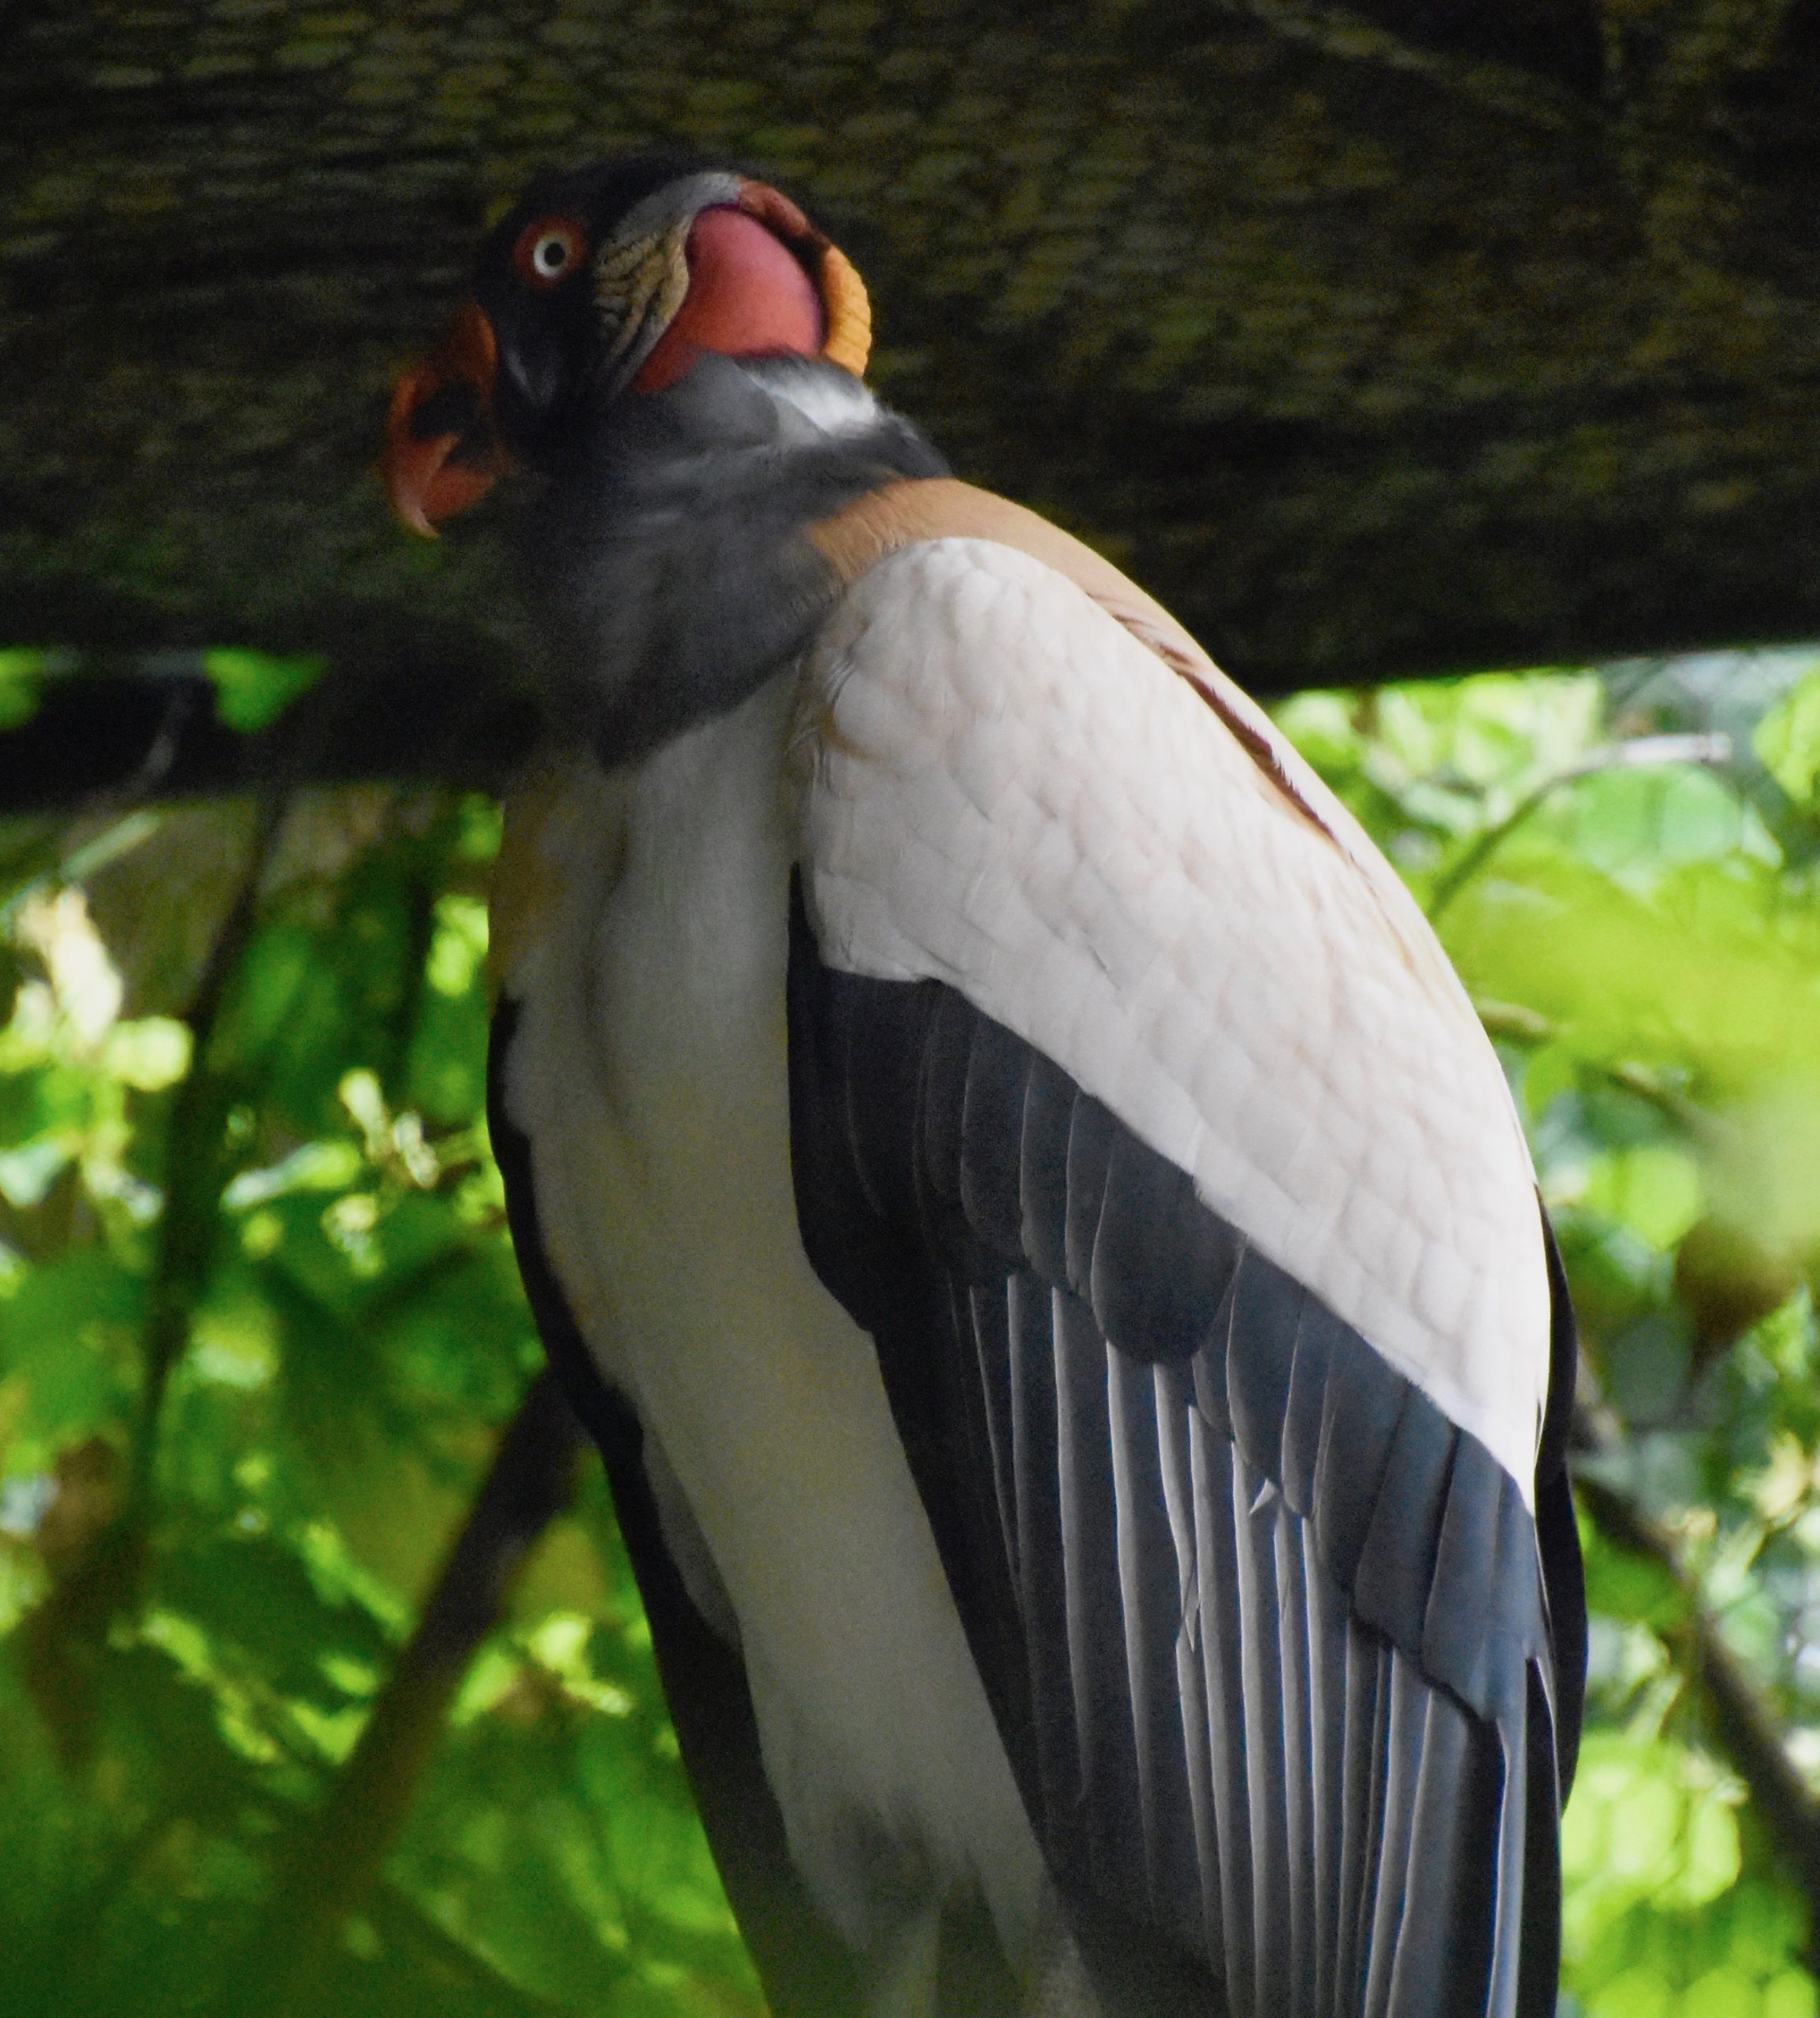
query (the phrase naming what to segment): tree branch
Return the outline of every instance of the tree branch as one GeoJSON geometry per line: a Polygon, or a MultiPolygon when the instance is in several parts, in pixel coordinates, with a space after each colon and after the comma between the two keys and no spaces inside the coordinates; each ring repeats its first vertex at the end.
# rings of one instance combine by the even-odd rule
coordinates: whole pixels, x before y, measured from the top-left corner
{"type": "MultiPolygon", "coordinates": [[[[1605,1063],[1587,1059],[1584,1065],[1614,1087],[1645,1102],[1695,1135],[1709,1137],[1715,1126],[1715,1115],[1697,1105],[1649,1067],[1628,1060],[1605,1063]]],[[[1555,1022],[1526,1006],[1476,996],[1472,1005],[1488,1037],[1515,1044],[1539,1046],[1554,1041],[1561,1033],[1555,1022]]]]}
{"type": "MultiPolygon", "coordinates": [[[[1696,1685],[1713,1745],[1743,1782],[1781,1866],[1807,1901],[1812,1942],[1820,1945],[1820,1801],[1781,1742],[1776,1713],[1703,1609],[1697,1580],[1689,1573],[1671,1536],[1608,1482],[1581,1475],[1576,1479],[1580,1505],[1602,1537],[1615,1547],[1654,1562],[1667,1573],[1687,1604],[1688,1623],[1662,1631],[1662,1637],[1681,1659],[1696,1685]]],[[[1613,1442],[1582,1412],[1576,1428],[1580,1439],[1595,1448],[1611,1449],[1613,1442]]]]}
{"type": "Polygon", "coordinates": [[[508,672],[503,656],[489,657],[430,635],[411,650],[400,647],[339,659],[328,674],[262,732],[240,734],[220,720],[214,687],[192,652],[128,665],[114,663],[47,681],[34,717],[0,735],[0,813],[58,817],[91,810],[98,800],[121,804],[382,780],[422,781],[497,791],[535,740],[535,704],[508,672]]]}
{"type": "Polygon", "coordinates": [[[315,2018],[322,1979],[348,1916],[359,1908],[402,1826],[441,1735],[448,1706],[479,1644],[501,1620],[513,1583],[533,1543],[568,1501],[584,1434],[547,1368],[535,1377],[500,1441],[491,1467],[450,1550],[415,1628],[322,1808],[305,1823],[282,1863],[264,1923],[250,1948],[246,2007],[260,2018],[315,2018]]]}
{"type": "Polygon", "coordinates": [[[262,881],[285,810],[285,802],[270,795],[258,799],[247,865],[184,1018],[191,1037],[190,1069],[176,1092],[164,1158],[165,1193],[147,1301],[143,1350],[143,1384],[135,1430],[125,1522],[140,1548],[150,1527],[158,1428],[170,1376],[188,1345],[191,1318],[204,1285],[218,1229],[225,1123],[236,1090],[211,1064],[208,1056],[221,1011],[254,928],[262,881]]]}

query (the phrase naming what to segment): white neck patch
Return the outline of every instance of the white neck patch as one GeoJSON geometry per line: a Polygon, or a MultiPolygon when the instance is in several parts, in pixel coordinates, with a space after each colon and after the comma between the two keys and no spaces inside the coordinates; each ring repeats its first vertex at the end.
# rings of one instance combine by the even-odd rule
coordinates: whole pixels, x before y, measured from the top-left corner
{"type": "Polygon", "coordinates": [[[772,398],[794,410],[818,433],[843,438],[868,432],[877,426],[884,411],[877,398],[861,381],[836,367],[821,365],[807,370],[795,359],[754,359],[746,367],[772,398]]]}

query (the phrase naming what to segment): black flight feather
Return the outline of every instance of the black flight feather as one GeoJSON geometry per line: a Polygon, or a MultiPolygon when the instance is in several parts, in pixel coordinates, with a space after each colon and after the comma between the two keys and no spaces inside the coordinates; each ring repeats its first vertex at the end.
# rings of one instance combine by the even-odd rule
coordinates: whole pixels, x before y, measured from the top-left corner
{"type": "Polygon", "coordinates": [[[792,902],[789,1027],[793,1147],[800,1226],[811,1262],[875,1339],[888,1396],[1019,1785],[1108,2018],[1528,2018],[1558,1966],[1558,1811],[1578,1715],[1584,1621],[1558,1432],[1573,1343],[1558,1280],[1552,1400],[1532,1519],[1516,1481],[1353,1329],[1200,1202],[1189,1181],[1055,1067],[943,985],[867,980],[824,966],[798,891],[792,902]]]}

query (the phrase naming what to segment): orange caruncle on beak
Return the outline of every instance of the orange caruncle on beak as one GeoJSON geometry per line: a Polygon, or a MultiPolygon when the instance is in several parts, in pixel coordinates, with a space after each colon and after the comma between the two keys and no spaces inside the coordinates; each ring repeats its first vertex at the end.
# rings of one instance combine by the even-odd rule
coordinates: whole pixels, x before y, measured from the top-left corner
{"type": "Polygon", "coordinates": [[[400,376],[389,406],[381,469],[391,507],[406,526],[426,537],[434,537],[436,524],[476,503],[510,464],[493,430],[490,404],[497,369],[497,347],[492,325],[477,303],[464,303],[441,342],[430,356],[400,376]]]}

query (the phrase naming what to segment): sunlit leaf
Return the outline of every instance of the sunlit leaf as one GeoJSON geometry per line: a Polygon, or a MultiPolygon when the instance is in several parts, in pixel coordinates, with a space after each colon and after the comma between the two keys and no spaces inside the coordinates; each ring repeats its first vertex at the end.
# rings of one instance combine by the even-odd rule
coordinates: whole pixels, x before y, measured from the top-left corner
{"type": "Polygon", "coordinates": [[[317,655],[281,657],[248,650],[218,649],[203,654],[203,669],[217,689],[217,713],[228,726],[244,732],[258,732],[277,718],[300,694],[313,685],[326,668],[326,661],[317,655]]]}
{"type": "Polygon", "coordinates": [[[1817,779],[1820,779],[1820,667],[1799,682],[1761,719],[1752,739],[1756,753],[1784,790],[1795,800],[1805,802],[1813,798],[1817,779]]]}
{"type": "Polygon", "coordinates": [[[49,652],[24,647],[0,648],[0,731],[16,728],[29,720],[38,709],[43,681],[55,662],[55,656],[49,652]]]}

